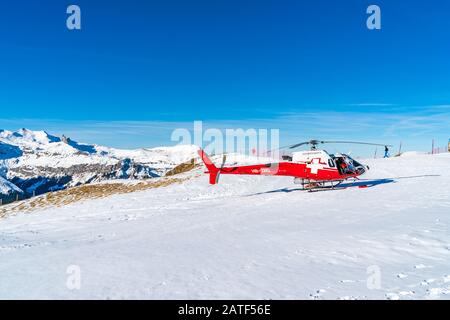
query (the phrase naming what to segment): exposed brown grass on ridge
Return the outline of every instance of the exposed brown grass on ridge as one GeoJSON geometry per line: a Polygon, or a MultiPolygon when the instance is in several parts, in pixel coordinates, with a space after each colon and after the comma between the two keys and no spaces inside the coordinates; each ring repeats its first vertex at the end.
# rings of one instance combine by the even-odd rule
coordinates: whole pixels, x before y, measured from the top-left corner
{"type": "Polygon", "coordinates": [[[176,183],[180,183],[189,179],[188,177],[179,178],[172,177],[168,178],[153,179],[150,181],[143,181],[135,183],[127,183],[113,182],[98,184],[89,184],[71,188],[55,192],[48,193],[44,195],[25,200],[0,207],[0,218],[4,217],[9,214],[14,212],[25,211],[29,212],[38,209],[51,206],[56,207],[60,207],[83,200],[103,198],[117,194],[122,194],[140,191],[168,186],[176,183]]]}
{"type": "Polygon", "coordinates": [[[179,174],[190,171],[196,168],[197,167],[199,167],[199,164],[196,164],[196,162],[194,158],[189,161],[181,164],[168,171],[165,176],[171,176],[179,174]]]}

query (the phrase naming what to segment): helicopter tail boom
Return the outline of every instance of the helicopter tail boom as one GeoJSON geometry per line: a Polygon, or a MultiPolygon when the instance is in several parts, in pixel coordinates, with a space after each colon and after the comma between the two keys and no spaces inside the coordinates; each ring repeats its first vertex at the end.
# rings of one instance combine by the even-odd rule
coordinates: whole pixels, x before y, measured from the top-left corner
{"type": "Polygon", "coordinates": [[[204,150],[200,149],[198,153],[208,170],[209,175],[209,183],[213,185],[218,183],[219,178],[220,174],[220,169],[216,167],[205,152],[204,150]]]}

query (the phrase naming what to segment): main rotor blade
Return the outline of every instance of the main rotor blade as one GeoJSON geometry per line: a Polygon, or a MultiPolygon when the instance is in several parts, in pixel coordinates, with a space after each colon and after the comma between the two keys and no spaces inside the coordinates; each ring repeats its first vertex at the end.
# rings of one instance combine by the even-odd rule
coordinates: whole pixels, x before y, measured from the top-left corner
{"type": "Polygon", "coordinates": [[[308,142],[304,142],[296,144],[289,146],[289,149],[293,149],[303,145],[306,145],[311,144],[309,141],[308,142]]]}
{"type": "Polygon", "coordinates": [[[329,144],[339,143],[348,144],[355,144],[368,145],[379,146],[383,146],[392,147],[392,145],[381,144],[371,143],[362,142],[346,141],[322,141],[322,143],[329,144]]]}
{"type": "MultiPolygon", "coordinates": [[[[392,147],[392,145],[379,144],[373,143],[360,142],[348,141],[327,141],[315,140],[312,140],[308,141],[299,143],[289,146],[287,146],[287,148],[292,149],[305,145],[310,145],[315,146],[321,144],[331,144],[335,143],[350,144],[372,145],[375,146],[383,146],[392,147]]],[[[281,149],[283,148],[278,148],[281,149]]]]}

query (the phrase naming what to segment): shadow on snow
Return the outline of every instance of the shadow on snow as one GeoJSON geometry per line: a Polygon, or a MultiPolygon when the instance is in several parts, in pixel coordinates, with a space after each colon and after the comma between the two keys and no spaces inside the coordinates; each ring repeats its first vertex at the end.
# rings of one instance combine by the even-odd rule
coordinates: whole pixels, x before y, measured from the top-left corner
{"type": "MultiPolygon", "coordinates": [[[[341,190],[349,188],[362,187],[369,188],[384,184],[397,183],[396,179],[397,180],[406,179],[411,179],[429,177],[438,177],[441,175],[419,175],[415,176],[411,176],[390,178],[376,179],[362,179],[352,182],[344,182],[337,186],[333,188],[329,187],[318,188],[313,190],[311,190],[315,192],[320,191],[326,191],[341,190]]],[[[273,190],[247,195],[250,196],[274,193],[287,193],[299,191],[308,191],[308,189],[298,188],[284,188],[280,189],[273,190]]]]}

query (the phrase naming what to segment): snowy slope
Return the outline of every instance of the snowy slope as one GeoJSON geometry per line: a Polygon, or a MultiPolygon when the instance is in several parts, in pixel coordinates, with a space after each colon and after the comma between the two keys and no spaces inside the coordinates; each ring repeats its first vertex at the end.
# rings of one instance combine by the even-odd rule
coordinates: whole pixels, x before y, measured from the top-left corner
{"type": "Polygon", "coordinates": [[[290,178],[270,177],[222,176],[220,185],[210,186],[202,169],[197,170],[187,182],[157,189],[76,203],[65,207],[14,215],[0,220],[0,298],[173,298],[352,299],[449,299],[450,292],[450,155],[413,155],[397,158],[368,160],[371,169],[362,181],[347,185],[345,190],[307,192],[298,190],[290,178]],[[79,290],[70,290],[66,284],[73,264],[81,271],[81,286],[79,290]],[[369,289],[366,282],[372,283],[374,271],[379,272],[380,288],[369,289]],[[369,188],[357,188],[367,184],[369,188]]]}

